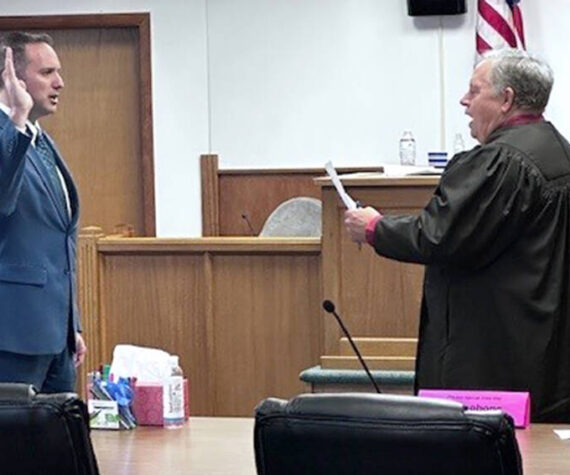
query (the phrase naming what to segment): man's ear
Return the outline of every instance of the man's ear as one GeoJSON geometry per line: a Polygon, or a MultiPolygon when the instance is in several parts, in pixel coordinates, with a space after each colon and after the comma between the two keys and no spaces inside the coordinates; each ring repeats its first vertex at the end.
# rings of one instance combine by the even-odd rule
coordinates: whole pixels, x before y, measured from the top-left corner
{"type": "Polygon", "coordinates": [[[504,93],[503,102],[501,106],[501,110],[505,113],[509,112],[513,107],[514,106],[515,92],[513,88],[509,86],[505,88],[504,93]]]}

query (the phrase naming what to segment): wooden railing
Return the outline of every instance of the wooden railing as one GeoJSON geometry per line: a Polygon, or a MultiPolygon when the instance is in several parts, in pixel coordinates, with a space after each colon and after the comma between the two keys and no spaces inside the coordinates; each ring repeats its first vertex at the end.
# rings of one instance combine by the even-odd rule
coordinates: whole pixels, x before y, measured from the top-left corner
{"type": "Polygon", "coordinates": [[[320,240],[313,238],[300,239],[236,238],[170,239],[102,237],[96,229],[89,229],[81,235],[79,248],[80,296],[84,333],[89,349],[83,372],[110,361],[115,344],[125,343],[160,348],[179,355],[185,374],[189,379],[191,412],[196,415],[252,416],[255,405],[263,398],[269,396],[290,397],[302,391],[303,386],[298,377],[300,371],[317,363],[322,350],[322,332],[319,305],[320,287],[320,240]]]}

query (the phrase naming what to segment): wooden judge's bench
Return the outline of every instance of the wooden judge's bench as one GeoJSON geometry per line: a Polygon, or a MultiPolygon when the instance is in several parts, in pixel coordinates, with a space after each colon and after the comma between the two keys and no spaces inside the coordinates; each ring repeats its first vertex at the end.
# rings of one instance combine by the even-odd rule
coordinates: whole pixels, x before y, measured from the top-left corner
{"type": "MultiPolygon", "coordinates": [[[[380,380],[385,380],[385,386],[394,386],[397,393],[410,390],[413,377],[423,277],[423,266],[397,262],[378,256],[370,246],[364,245],[360,247],[351,241],[345,229],[343,219],[345,208],[329,178],[321,178],[314,181],[321,186],[323,209],[322,266],[323,298],[333,301],[344,320],[371,370],[376,370],[380,380]]],[[[347,192],[364,206],[371,206],[381,210],[383,214],[418,214],[429,200],[440,177],[426,176],[389,178],[377,173],[358,173],[341,177],[347,192]]],[[[305,379],[312,382],[312,389],[355,389],[359,384],[350,384],[356,380],[362,383],[366,378],[362,371],[355,377],[349,370],[359,370],[361,366],[348,342],[342,335],[339,326],[332,316],[324,314],[323,354],[320,360],[320,368],[309,371],[304,374],[305,379]],[[326,384],[327,379],[332,379],[326,374],[333,375],[331,384],[326,384]],[[338,379],[342,385],[334,384],[338,379]]],[[[372,387],[366,384],[364,388],[368,390],[372,387]]]]}
{"type": "MultiPolygon", "coordinates": [[[[349,240],[343,225],[344,208],[329,180],[324,178],[305,179],[312,196],[321,194],[323,206],[323,238],[270,238],[223,236],[215,235],[194,239],[171,239],[144,237],[105,236],[95,228],[85,229],[80,237],[78,257],[80,298],[84,333],[89,349],[83,373],[111,360],[114,346],[121,343],[157,347],[180,356],[181,365],[190,381],[190,405],[192,414],[198,416],[252,416],[256,403],[268,396],[289,398],[308,389],[298,376],[302,371],[315,366],[338,369],[359,367],[347,345],[341,343],[341,332],[333,318],[321,309],[322,299],[332,300],[352,334],[362,340],[358,343],[373,369],[407,370],[413,369],[423,271],[421,266],[393,262],[377,256],[369,246],[359,247],[349,240]]],[[[438,177],[384,178],[374,173],[360,173],[343,180],[349,193],[364,204],[380,208],[383,213],[417,213],[428,200],[438,181],[438,177]]],[[[212,179],[208,188],[215,195],[207,203],[240,202],[241,212],[248,206],[257,206],[250,216],[263,216],[261,195],[281,192],[278,187],[257,186],[249,174],[247,190],[234,183],[239,174],[232,173],[232,189],[241,191],[240,201],[224,194],[221,184],[212,179]]],[[[211,219],[231,224],[220,209],[207,210],[211,219]]],[[[311,171],[316,177],[324,175],[324,171],[311,171]]],[[[307,194],[295,188],[295,195],[307,194]]]]}

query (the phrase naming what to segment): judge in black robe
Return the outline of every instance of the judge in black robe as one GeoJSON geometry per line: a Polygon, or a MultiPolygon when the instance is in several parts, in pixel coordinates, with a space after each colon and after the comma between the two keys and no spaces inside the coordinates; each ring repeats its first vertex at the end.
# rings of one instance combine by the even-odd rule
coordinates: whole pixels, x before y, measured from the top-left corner
{"type": "MultiPolygon", "coordinates": [[[[426,264],[421,311],[415,389],[432,388],[531,391],[532,421],[570,421],[570,145],[550,123],[543,120],[541,114],[546,104],[552,83],[550,69],[543,73],[551,78],[543,106],[531,108],[519,102],[516,77],[526,73],[515,70],[515,79],[499,88],[501,77],[495,77],[493,67],[509,61],[509,54],[485,59],[475,70],[468,93],[461,101],[472,118],[471,132],[482,144],[469,151],[455,155],[449,163],[430,201],[418,216],[383,216],[371,208],[346,212],[345,222],[353,240],[361,242],[367,239],[379,255],[402,261],[426,264]]],[[[511,53],[516,60],[520,56],[544,66],[524,53],[511,53]]]]}

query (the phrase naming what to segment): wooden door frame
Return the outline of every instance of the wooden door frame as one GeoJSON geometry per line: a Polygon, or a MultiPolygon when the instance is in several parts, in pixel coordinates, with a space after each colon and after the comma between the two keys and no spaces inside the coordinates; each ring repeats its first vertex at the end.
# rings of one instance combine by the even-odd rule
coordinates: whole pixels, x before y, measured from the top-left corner
{"type": "Polygon", "coordinates": [[[156,236],[154,177],[152,104],[150,14],[149,12],[137,13],[102,14],[26,16],[0,16],[0,30],[7,31],[22,30],[26,31],[33,30],[75,29],[88,28],[119,28],[132,27],[137,28],[139,36],[139,56],[140,78],[139,86],[140,94],[140,107],[141,160],[142,170],[144,236],[156,236]]]}

